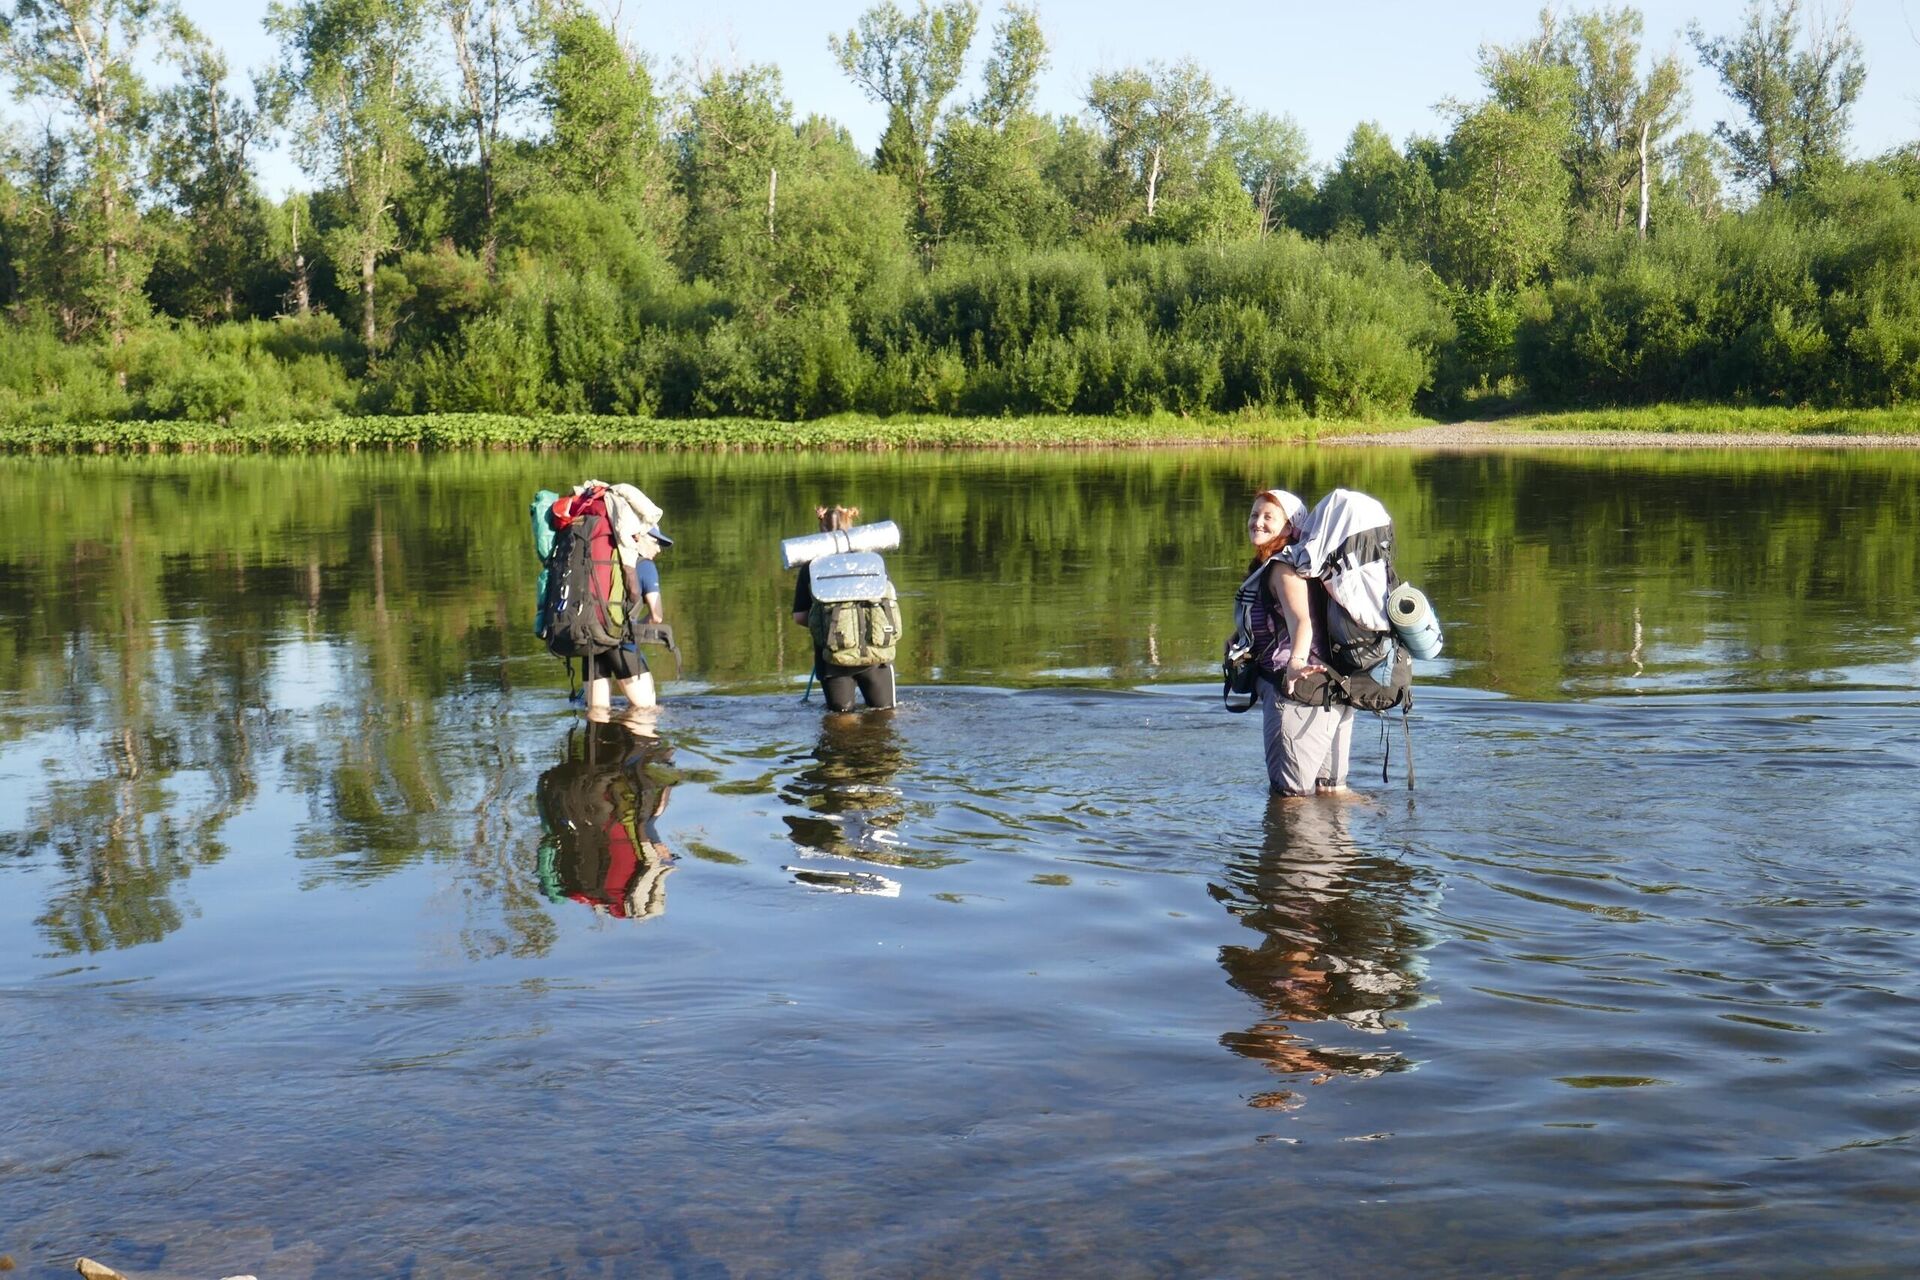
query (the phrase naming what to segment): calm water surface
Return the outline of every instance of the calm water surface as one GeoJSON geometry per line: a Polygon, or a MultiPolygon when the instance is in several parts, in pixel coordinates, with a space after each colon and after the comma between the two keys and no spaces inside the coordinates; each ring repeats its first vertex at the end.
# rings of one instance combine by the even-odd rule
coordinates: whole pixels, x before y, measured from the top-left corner
{"type": "Polygon", "coordinates": [[[595,456],[0,462],[0,1247],[30,1277],[69,1274],[76,1253],[169,1275],[368,1276],[1906,1274],[1920,1246],[1920,853],[1920,460],[1909,454],[1453,455],[1271,450],[983,456],[595,456]],[[1353,802],[1269,803],[1253,718],[1222,713],[1210,678],[1240,566],[1247,495],[1276,482],[1313,496],[1339,483],[1376,493],[1396,513],[1402,574],[1424,585],[1449,623],[1447,659],[1421,666],[1411,792],[1402,727],[1359,727],[1353,802]],[[689,668],[639,729],[583,724],[530,630],[529,494],[591,473],[635,480],[668,509],[665,593],[689,668]],[[897,713],[827,719],[800,699],[808,657],[776,551],[821,500],[899,521],[907,544],[889,558],[909,619],[897,713]]]}

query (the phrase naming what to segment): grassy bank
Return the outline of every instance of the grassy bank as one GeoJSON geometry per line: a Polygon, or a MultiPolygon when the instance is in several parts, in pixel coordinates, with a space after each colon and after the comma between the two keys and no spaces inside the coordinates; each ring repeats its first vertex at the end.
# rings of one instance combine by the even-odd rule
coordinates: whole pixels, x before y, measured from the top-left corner
{"type": "Polygon", "coordinates": [[[1489,425],[1517,432],[1615,432],[1632,434],[1906,436],[1920,435],[1920,405],[1881,409],[1824,409],[1781,407],[1735,407],[1720,405],[1662,405],[1649,407],[1523,414],[1499,419],[1489,425]]]}
{"type": "MultiPolygon", "coordinates": [[[[658,419],[627,417],[433,414],[379,417],[338,417],[311,421],[235,426],[169,421],[126,421],[47,425],[0,425],[0,451],[21,453],[256,452],[324,452],[362,450],[537,449],[732,449],[1057,448],[1246,443],[1305,443],[1332,436],[1399,433],[1436,424],[1421,417],[1349,421],[1240,415],[1119,417],[1051,416],[971,418],[841,416],[799,423],[749,419],[658,419]]],[[[1482,424],[1521,439],[1535,432],[1609,432],[1636,435],[1777,435],[1920,436],[1920,409],[1838,410],[1663,406],[1651,408],[1513,415],[1482,424]]]]}

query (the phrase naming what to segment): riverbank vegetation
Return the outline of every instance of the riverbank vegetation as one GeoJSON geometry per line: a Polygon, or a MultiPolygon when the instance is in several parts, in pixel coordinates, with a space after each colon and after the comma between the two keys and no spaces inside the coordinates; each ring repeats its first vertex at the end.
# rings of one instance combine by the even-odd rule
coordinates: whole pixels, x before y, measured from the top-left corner
{"type": "MultiPolygon", "coordinates": [[[[744,418],[669,419],[610,415],[447,414],[337,416],[306,421],[218,424],[180,420],[97,421],[85,423],[0,423],[0,451],[29,453],[226,452],[321,452],[338,450],[555,449],[696,449],[701,450],[985,448],[1043,449],[1241,442],[1303,442],[1331,430],[1351,430],[1356,424],[1251,414],[1182,416],[1164,413],[1150,416],[1068,415],[973,417],[941,415],[874,416],[847,414],[798,422],[744,418]]],[[[1423,423],[1418,418],[1385,418],[1369,424],[1383,431],[1423,423]]]]}
{"type": "Polygon", "coordinates": [[[1015,4],[985,17],[971,0],[873,7],[829,42],[848,76],[889,111],[889,129],[869,155],[835,122],[797,112],[770,65],[656,76],[657,63],[588,6],[481,0],[304,0],[272,7],[281,60],[242,99],[219,49],[165,7],[0,3],[6,74],[47,126],[0,133],[0,421],[14,447],[326,447],[356,444],[1059,442],[1310,435],[1321,420],[1662,404],[1860,409],[1906,407],[1920,394],[1920,149],[1849,162],[1846,130],[1866,62],[1844,19],[1811,19],[1793,0],[1754,0],[1736,31],[1689,33],[1692,58],[1650,55],[1634,9],[1575,10],[1482,51],[1477,96],[1447,105],[1445,134],[1396,141],[1361,123],[1335,164],[1317,170],[1290,119],[1245,108],[1193,61],[1112,69],[1090,77],[1078,115],[1036,114],[1035,82],[1049,55],[1041,12],[1015,4]],[[1728,88],[1745,112],[1708,135],[1680,131],[1691,61],[1728,88]],[[255,153],[273,135],[288,138],[313,189],[271,201],[255,178],[255,153]],[[150,81],[156,51],[177,78],[150,81]]]}
{"type": "MultiPolygon", "coordinates": [[[[343,415],[299,421],[214,423],[175,419],[0,423],[0,453],[310,453],[339,451],[550,450],[567,449],[749,451],[789,450],[1084,449],[1239,443],[1305,443],[1363,433],[1389,442],[1394,434],[1434,425],[1428,418],[1411,415],[1332,420],[1249,412],[1184,416],[1162,413],[1141,416],[1052,414],[991,416],[842,414],[796,422],[761,418],[668,418],[580,414],[523,416],[481,413],[343,415]]],[[[1517,414],[1473,424],[1522,441],[1533,433],[1704,434],[1751,438],[1809,436],[1920,438],[1920,406],[1877,409],[1746,408],[1690,405],[1517,414]]]]}

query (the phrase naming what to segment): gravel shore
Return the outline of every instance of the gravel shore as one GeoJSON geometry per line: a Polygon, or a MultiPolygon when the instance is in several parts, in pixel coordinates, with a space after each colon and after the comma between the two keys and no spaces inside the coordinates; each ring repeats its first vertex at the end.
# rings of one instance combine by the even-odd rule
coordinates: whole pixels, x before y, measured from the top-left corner
{"type": "Polygon", "coordinates": [[[1804,449],[1920,449],[1920,435],[1861,435],[1762,433],[1700,433],[1637,431],[1555,431],[1503,426],[1497,423],[1469,421],[1420,427],[1402,431],[1345,433],[1318,437],[1320,444],[1379,446],[1443,450],[1472,450],[1528,448],[1677,449],[1781,448],[1804,449]]]}

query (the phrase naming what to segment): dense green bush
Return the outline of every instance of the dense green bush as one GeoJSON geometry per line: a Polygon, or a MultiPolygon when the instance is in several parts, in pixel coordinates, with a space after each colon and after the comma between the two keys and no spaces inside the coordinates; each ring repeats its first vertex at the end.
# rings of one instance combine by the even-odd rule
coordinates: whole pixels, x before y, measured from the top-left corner
{"type": "Polygon", "coordinates": [[[1608,405],[1687,399],[1749,404],[1893,406],[1920,396],[1920,208],[1889,175],[1846,174],[1843,188],[1805,195],[1797,204],[1771,199],[1741,217],[1671,231],[1644,243],[1624,238],[1597,246],[1551,287],[1543,304],[1521,325],[1515,340],[1516,365],[1538,397],[1549,404],[1608,405]]]}
{"type": "Polygon", "coordinates": [[[228,424],[275,420],[303,421],[354,409],[358,392],[346,369],[351,347],[335,319],[318,316],[214,325],[208,327],[156,325],[134,331],[121,346],[62,344],[44,324],[12,329],[0,346],[0,422],[50,422],[105,419],[167,419],[228,424]]]}

